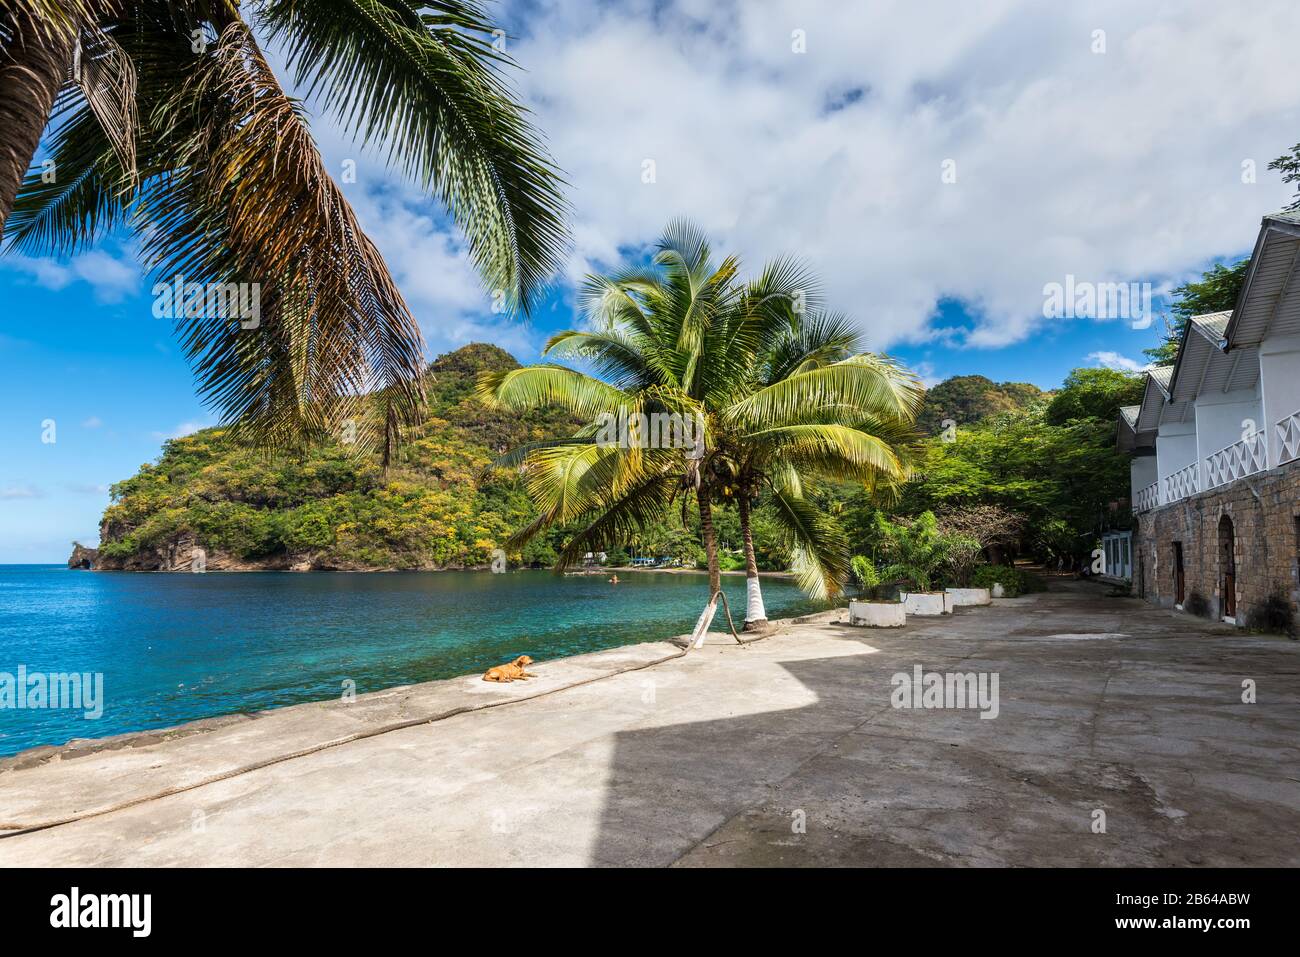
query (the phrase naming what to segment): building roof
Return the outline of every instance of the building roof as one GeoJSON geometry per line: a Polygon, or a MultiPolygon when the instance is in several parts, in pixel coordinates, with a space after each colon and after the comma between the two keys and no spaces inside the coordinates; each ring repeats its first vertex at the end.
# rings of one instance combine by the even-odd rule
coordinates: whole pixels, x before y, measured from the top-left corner
{"type": "Polygon", "coordinates": [[[1192,317],[1183,331],[1175,364],[1146,370],[1146,386],[1140,406],[1121,409],[1119,439],[1120,448],[1142,448],[1162,423],[1186,421],[1193,412],[1196,397],[1213,392],[1225,393],[1256,388],[1259,377],[1258,345],[1269,336],[1300,335],[1300,209],[1273,213],[1263,218],[1246,277],[1233,309],[1192,317]]]}
{"type": "Polygon", "coordinates": [[[1246,278],[1224,335],[1230,349],[1257,345],[1267,336],[1300,334],[1300,230],[1300,212],[1285,211],[1264,217],[1247,272],[1246,278]]]}
{"type": "Polygon", "coordinates": [[[1141,405],[1120,407],[1119,412],[1119,426],[1117,436],[1118,447],[1123,451],[1135,451],[1141,448],[1154,446],[1156,433],[1152,431],[1139,432],[1137,424],[1141,405]]]}
{"type": "Polygon", "coordinates": [[[1173,367],[1167,387],[1172,402],[1191,402],[1199,395],[1214,391],[1225,393],[1254,388],[1259,376],[1259,363],[1253,347],[1235,350],[1230,356],[1225,350],[1227,328],[1232,312],[1224,311],[1191,317],[1188,332],[1181,341],[1177,359],[1173,367]]]}

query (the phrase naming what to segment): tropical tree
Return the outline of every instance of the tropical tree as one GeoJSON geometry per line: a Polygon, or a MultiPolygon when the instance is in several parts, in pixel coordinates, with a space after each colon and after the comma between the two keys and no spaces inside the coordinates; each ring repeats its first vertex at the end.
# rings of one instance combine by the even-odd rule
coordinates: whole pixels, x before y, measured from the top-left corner
{"type": "Polygon", "coordinates": [[[524,311],[557,264],[564,238],[559,178],[503,78],[512,61],[494,45],[494,27],[473,0],[446,0],[430,5],[394,0],[268,0],[242,11],[234,0],[0,0],[0,224],[10,249],[67,255],[122,227],[135,231],[146,268],[165,283],[182,276],[187,288],[255,284],[261,304],[255,322],[231,322],[228,312],[187,305],[172,316],[205,399],[255,437],[277,443],[324,433],[353,415],[365,416],[362,394],[383,394],[373,433],[391,436],[398,421],[410,421],[422,400],[423,345],[417,324],[375,247],[320,159],[300,104],[286,94],[263,54],[258,36],[278,47],[296,82],[349,132],[386,153],[388,163],[440,198],[464,234],[469,254],[491,290],[524,311]],[[30,168],[43,135],[48,159],[30,168]]]}
{"type": "MultiPolygon", "coordinates": [[[[744,507],[748,527],[748,495],[760,478],[771,488],[771,514],[791,540],[799,585],[814,596],[834,595],[849,569],[844,533],[803,494],[798,466],[871,482],[883,475],[901,479],[905,468],[888,440],[862,429],[872,415],[909,419],[920,392],[890,360],[865,353],[838,360],[811,355],[792,320],[794,303],[818,316],[819,299],[810,276],[793,260],[776,260],[751,282],[740,284],[734,256],[715,265],[707,239],[697,227],[681,221],[669,225],[650,264],[587,279],[581,301],[593,329],[560,332],[546,344],[544,355],[584,360],[593,374],[550,362],[480,378],[480,394],[488,401],[516,408],[555,403],[592,423],[569,440],[523,447],[499,462],[520,467],[541,514],[511,544],[562,522],[584,523],[559,555],[562,568],[590,550],[613,544],[655,520],[681,497],[684,511],[689,497],[697,504],[709,575],[710,600],[697,631],[708,624],[721,586],[713,507],[732,496],[744,507]],[[676,416],[697,430],[687,447],[667,447],[646,432],[657,417],[676,416]],[[620,425],[616,442],[601,439],[611,420],[620,425]]],[[[747,566],[754,570],[752,536],[746,535],[747,566]]],[[[836,321],[824,320],[822,329],[836,328],[836,321]]]]}
{"type": "Polygon", "coordinates": [[[857,481],[874,491],[880,484],[889,487],[906,477],[907,454],[917,438],[912,425],[924,391],[915,377],[885,359],[861,352],[859,336],[851,320],[841,314],[810,314],[793,308],[787,318],[788,325],[767,354],[756,357],[750,386],[756,390],[771,388],[808,373],[845,363],[870,362],[879,374],[884,387],[871,404],[849,402],[832,387],[819,395],[808,392],[808,402],[799,418],[770,428],[758,427],[744,436],[727,460],[736,466],[726,486],[737,502],[747,578],[746,629],[760,629],[767,623],[752,532],[752,506],[764,491],[770,491],[770,504],[792,524],[799,522],[790,505],[795,499],[804,500],[802,489],[812,480],[857,481]],[[884,443],[897,458],[884,464],[865,464],[854,448],[864,434],[884,443]]]}

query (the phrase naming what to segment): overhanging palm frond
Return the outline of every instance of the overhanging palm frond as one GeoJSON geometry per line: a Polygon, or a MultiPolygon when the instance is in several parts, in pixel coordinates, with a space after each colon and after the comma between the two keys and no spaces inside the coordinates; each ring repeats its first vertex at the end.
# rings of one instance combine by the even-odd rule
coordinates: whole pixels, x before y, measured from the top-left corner
{"type": "Polygon", "coordinates": [[[470,255],[491,289],[503,290],[509,301],[526,312],[559,265],[567,243],[560,175],[502,79],[501,68],[513,62],[492,44],[497,33],[477,3],[447,0],[428,5],[390,0],[267,0],[255,16],[275,40],[281,41],[298,83],[320,99],[350,132],[387,147],[389,162],[438,192],[467,239],[470,255]]]}
{"type": "Polygon", "coordinates": [[[649,385],[655,380],[635,340],[615,328],[604,332],[563,331],[551,336],[542,351],[542,355],[573,356],[584,358],[592,362],[596,374],[610,380],[620,389],[633,389],[649,385]]]}
{"type": "Polygon", "coordinates": [[[901,418],[912,418],[924,394],[923,386],[914,375],[887,358],[873,355],[860,355],[828,366],[801,372],[762,388],[730,406],[723,414],[727,421],[746,427],[762,427],[767,423],[795,420],[808,409],[835,406],[871,413],[884,411],[901,418]]]}
{"type": "Polygon", "coordinates": [[[792,570],[801,589],[811,596],[825,600],[839,595],[850,568],[847,540],[842,530],[807,500],[783,489],[775,491],[771,500],[773,518],[787,533],[793,545],[794,560],[792,570]]]}
{"type": "Polygon", "coordinates": [[[186,84],[159,108],[159,150],[173,150],[175,167],[149,182],[134,212],[147,265],[162,277],[182,276],[186,282],[248,284],[260,293],[260,317],[243,323],[213,312],[175,317],[184,347],[195,369],[201,394],[220,409],[224,418],[258,441],[288,444],[358,415],[362,395],[384,389],[390,400],[414,410],[422,401],[423,342],[416,324],[377,250],[360,227],[351,208],[324,169],[297,104],[283,93],[246,25],[236,20],[224,29],[212,54],[198,59],[186,84]]]}
{"type": "Polygon", "coordinates": [[[670,508],[674,489],[674,479],[661,475],[649,477],[616,500],[607,504],[603,512],[591,523],[573,536],[560,551],[556,567],[558,572],[579,561],[587,551],[599,550],[620,544],[655,522],[663,518],[670,508]]]}
{"type": "Polygon", "coordinates": [[[786,426],[746,433],[740,441],[760,447],[760,452],[782,456],[797,467],[801,466],[822,474],[841,479],[882,476],[889,478],[901,478],[905,470],[893,448],[880,438],[845,425],[827,423],[786,426]]]}
{"type": "Polygon", "coordinates": [[[584,418],[593,420],[603,413],[624,414],[635,406],[632,397],[614,386],[566,367],[552,364],[543,364],[515,369],[481,373],[476,388],[477,396],[488,403],[515,409],[528,409],[550,406],[564,409],[584,418]]]}

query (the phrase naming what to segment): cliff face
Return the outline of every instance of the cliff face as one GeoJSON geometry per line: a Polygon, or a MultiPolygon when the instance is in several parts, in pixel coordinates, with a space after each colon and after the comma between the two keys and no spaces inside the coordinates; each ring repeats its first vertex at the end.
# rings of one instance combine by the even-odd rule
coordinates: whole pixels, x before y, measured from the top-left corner
{"type": "MultiPolygon", "coordinates": [[[[165,443],[159,460],[112,487],[113,500],[101,522],[101,546],[91,564],[100,569],[154,571],[431,569],[486,565],[494,547],[536,514],[523,486],[514,474],[484,478],[481,470],[501,452],[525,443],[571,435],[578,423],[566,414],[549,411],[521,414],[487,408],[472,396],[478,372],[519,367],[509,354],[492,345],[472,344],[436,360],[426,372],[427,416],[417,427],[405,429],[386,472],[378,451],[366,454],[339,442],[326,441],[301,453],[270,453],[239,444],[223,428],[209,429],[165,443]]],[[[513,559],[546,561],[549,544],[540,541],[513,559]]]]}
{"type": "Polygon", "coordinates": [[[73,569],[87,570],[97,567],[98,550],[84,546],[75,541],[73,551],[68,561],[68,568],[73,569]]]}

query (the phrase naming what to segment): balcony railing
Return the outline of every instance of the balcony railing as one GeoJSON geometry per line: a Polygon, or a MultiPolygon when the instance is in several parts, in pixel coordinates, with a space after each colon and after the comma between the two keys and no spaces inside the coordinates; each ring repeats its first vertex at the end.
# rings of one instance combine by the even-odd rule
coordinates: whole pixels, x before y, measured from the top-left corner
{"type": "Polygon", "coordinates": [[[1159,482],[1157,481],[1139,491],[1134,499],[1134,511],[1141,512],[1152,510],[1160,505],[1159,482]]]}
{"type": "Polygon", "coordinates": [[[1264,431],[1259,430],[1213,453],[1206,458],[1206,489],[1213,488],[1267,469],[1267,448],[1264,431]]]}
{"type": "Polygon", "coordinates": [[[1199,490],[1197,462],[1190,465],[1168,476],[1164,480],[1163,494],[1161,498],[1162,504],[1171,504],[1186,497],[1196,494],[1199,490]]]}
{"type": "Polygon", "coordinates": [[[1280,448],[1278,465],[1300,458],[1300,411],[1297,411],[1276,423],[1277,436],[1280,448]]]}

